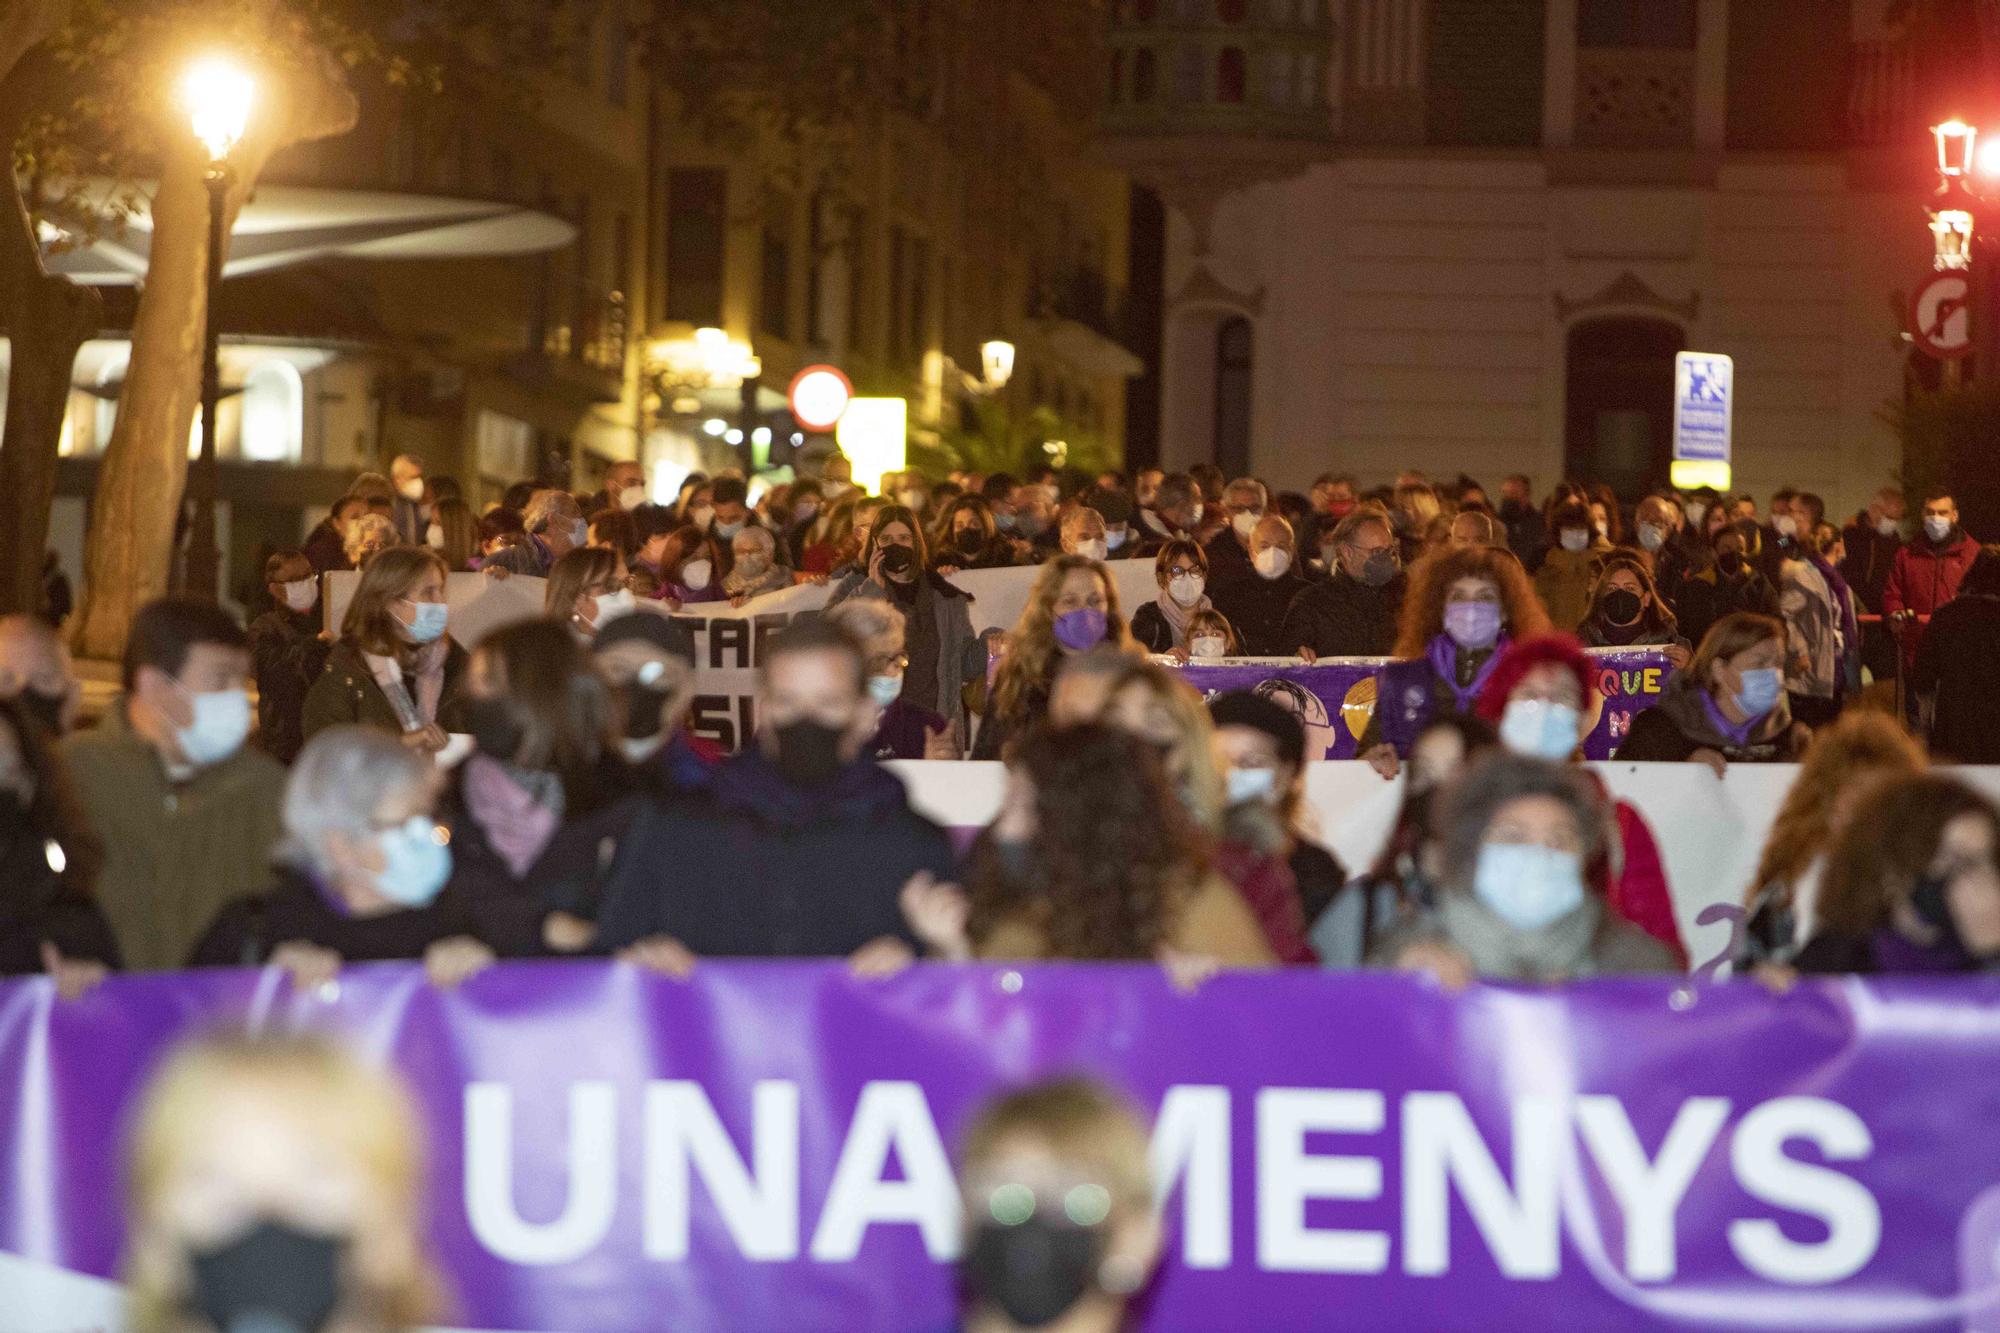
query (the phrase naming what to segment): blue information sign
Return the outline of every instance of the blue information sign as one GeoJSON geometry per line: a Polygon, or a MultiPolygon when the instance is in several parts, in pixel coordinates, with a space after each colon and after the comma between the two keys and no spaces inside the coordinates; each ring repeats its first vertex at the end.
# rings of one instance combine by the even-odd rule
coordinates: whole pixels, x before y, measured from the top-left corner
{"type": "Polygon", "coordinates": [[[1726,463],[1731,462],[1731,423],[1733,396],[1733,361],[1728,355],[1685,351],[1677,353],[1674,413],[1673,460],[1726,463]]]}

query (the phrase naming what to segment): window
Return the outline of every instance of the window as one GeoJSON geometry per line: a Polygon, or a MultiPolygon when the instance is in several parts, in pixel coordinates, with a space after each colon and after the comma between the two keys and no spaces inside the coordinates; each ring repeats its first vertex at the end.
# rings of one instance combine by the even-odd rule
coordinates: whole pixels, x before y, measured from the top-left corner
{"type": "Polygon", "coordinates": [[[1577,16],[1578,46],[1589,48],[1608,47],[1693,50],[1696,40],[1696,0],[1580,0],[1577,16]]]}
{"type": "Polygon", "coordinates": [[[790,338],[790,207],[781,201],[774,201],[767,206],[762,227],[759,306],[761,331],[783,338],[790,338]]]}
{"type": "Polygon", "coordinates": [[[298,462],[302,453],[304,414],[304,386],[298,369],[286,360],[274,358],[257,363],[245,378],[241,400],[240,435],[237,452],[242,458],[265,462],[298,462]]]}
{"type": "Polygon", "coordinates": [[[662,307],[664,320],[688,322],[697,326],[720,326],[722,311],[727,183],[726,173],[719,169],[682,169],[669,172],[667,193],[666,292],[662,307]]]}
{"type": "Polygon", "coordinates": [[[487,409],[481,409],[475,423],[475,441],[479,470],[483,476],[500,479],[504,485],[534,474],[533,430],[526,421],[487,409]]]}

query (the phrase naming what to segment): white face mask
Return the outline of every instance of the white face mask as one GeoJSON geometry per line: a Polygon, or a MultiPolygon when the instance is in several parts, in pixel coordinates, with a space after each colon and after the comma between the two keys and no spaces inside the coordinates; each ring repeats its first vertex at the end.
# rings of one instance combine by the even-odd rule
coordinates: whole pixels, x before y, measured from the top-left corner
{"type": "Polygon", "coordinates": [[[1107,529],[1106,542],[1108,550],[1115,551],[1123,547],[1129,537],[1129,529],[1125,527],[1112,527],[1107,529]]]}
{"type": "Polygon", "coordinates": [[[1657,552],[1665,542],[1665,530],[1656,525],[1650,524],[1641,524],[1638,528],[1638,542],[1643,549],[1650,552],[1657,552]]]}
{"type": "Polygon", "coordinates": [[[772,563],[772,557],[761,553],[737,555],[735,562],[735,573],[743,580],[752,581],[760,578],[768,572],[772,563]]]}
{"type": "Polygon", "coordinates": [[[317,604],[319,593],[319,585],[316,579],[310,578],[287,583],[283,585],[285,603],[292,612],[302,614],[309,611],[317,604]]]}
{"type": "Polygon", "coordinates": [[[1275,773],[1272,769],[1250,768],[1233,768],[1227,771],[1226,781],[1228,803],[1234,805],[1255,801],[1271,802],[1275,794],[1275,773]]]}
{"type": "Polygon", "coordinates": [[[1900,526],[1897,520],[1884,516],[1876,522],[1876,531],[1883,537],[1896,537],[1900,535],[1900,526]]]}
{"type": "Polygon", "coordinates": [[[1214,636],[1205,636],[1190,640],[1190,655],[1198,659],[1220,659],[1226,655],[1226,639],[1214,636]]]}
{"type": "Polygon", "coordinates": [[[1261,515],[1254,512],[1245,510],[1234,514],[1231,519],[1231,526],[1237,534],[1247,540],[1261,519],[1261,515]]]}
{"type": "Polygon", "coordinates": [[[421,478],[413,478],[400,484],[398,488],[400,494],[407,500],[413,503],[422,501],[425,494],[425,481],[421,478]]]}
{"type": "Polygon", "coordinates": [[[1690,501],[1686,507],[1686,515],[1690,525],[1698,526],[1706,515],[1708,507],[1705,503],[1698,501],[1690,501]]]}
{"type": "Polygon", "coordinates": [[[1291,558],[1290,553],[1280,548],[1267,548],[1256,555],[1253,560],[1253,566],[1259,575],[1268,580],[1274,580],[1283,576],[1289,570],[1291,558]]]}
{"type": "Polygon", "coordinates": [[[706,530],[710,525],[716,512],[712,506],[698,506],[688,512],[688,521],[697,527],[706,530]]]}
{"type": "Polygon", "coordinates": [[[1788,538],[1796,537],[1798,530],[1798,525],[1796,519],[1789,515],[1780,515],[1773,519],[1774,529],[1782,536],[1788,538]]]}
{"type": "Polygon", "coordinates": [[[923,492],[912,489],[907,489],[898,492],[898,499],[902,506],[915,512],[922,511],[925,498],[923,492]]]}
{"type": "Polygon", "coordinates": [[[175,741],[187,761],[197,767],[206,767],[226,760],[240,750],[251,729],[253,714],[248,692],[241,688],[199,693],[189,691],[175,683],[192,705],[192,717],[188,727],[175,729],[175,741]]]}
{"type": "Polygon", "coordinates": [[[1185,608],[1197,605],[1202,599],[1205,587],[1205,579],[1199,575],[1178,575],[1170,578],[1168,588],[1169,597],[1177,604],[1185,608]]]}
{"type": "Polygon", "coordinates": [[[1075,551],[1077,555],[1099,562],[1106,560],[1108,553],[1108,545],[1104,539],[1093,539],[1078,543],[1075,551]]]}
{"type": "Polygon", "coordinates": [[[615,502],[618,508],[628,512],[639,507],[646,501],[646,491],[642,484],[625,487],[618,491],[615,497],[615,502]]]}
{"type": "Polygon", "coordinates": [[[430,549],[442,552],[445,545],[445,536],[444,531],[440,525],[433,523],[426,529],[426,544],[430,549]]]}
{"type": "Polygon", "coordinates": [[[1926,515],[1923,521],[1926,534],[1933,543],[1942,543],[1949,535],[1953,526],[1953,520],[1944,516],[1926,515]]]}
{"type": "Polygon", "coordinates": [[[689,562],[683,566],[680,583],[691,591],[702,591],[708,588],[713,572],[712,562],[704,559],[689,562]]]}
{"type": "Polygon", "coordinates": [[[1559,538],[1562,549],[1575,553],[1583,551],[1590,545],[1592,535],[1590,531],[1581,529],[1569,529],[1562,531],[1559,538]]]}
{"type": "Polygon", "coordinates": [[[1537,700],[1512,700],[1505,706],[1500,728],[1501,739],[1508,749],[1516,753],[1555,762],[1565,761],[1576,750],[1581,717],[1578,710],[1566,704],[1537,700]]]}
{"type": "Polygon", "coordinates": [[[1541,846],[1489,843],[1482,846],[1475,874],[1474,892],[1479,902],[1514,929],[1529,932],[1544,928],[1579,908],[1586,897],[1578,855],[1541,846]]]}

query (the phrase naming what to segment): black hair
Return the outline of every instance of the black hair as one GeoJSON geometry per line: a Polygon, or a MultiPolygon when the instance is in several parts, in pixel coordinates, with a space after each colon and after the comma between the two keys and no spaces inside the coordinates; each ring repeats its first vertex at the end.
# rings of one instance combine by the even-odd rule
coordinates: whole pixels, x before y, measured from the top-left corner
{"type": "Polygon", "coordinates": [[[742,479],[733,477],[722,477],[713,482],[711,490],[711,503],[717,505],[733,503],[741,504],[747,502],[747,485],[742,479]]]}
{"type": "Polygon", "coordinates": [[[176,678],[185,667],[192,649],[201,644],[247,650],[248,640],[241,626],[215,602],[188,596],[172,596],[143,605],[131,620],[122,666],[122,685],[128,693],[135,688],[137,670],[150,665],[176,678]]]}

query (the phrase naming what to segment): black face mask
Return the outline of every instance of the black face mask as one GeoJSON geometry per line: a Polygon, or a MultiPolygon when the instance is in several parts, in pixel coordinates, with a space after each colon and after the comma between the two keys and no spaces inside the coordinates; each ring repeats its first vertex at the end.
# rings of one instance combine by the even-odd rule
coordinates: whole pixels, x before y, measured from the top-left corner
{"type": "Polygon", "coordinates": [[[881,566],[884,573],[893,578],[898,578],[908,575],[914,568],[916,562],[914,550],[904,546],[892,546],[884,549],[881,555],[881,566]]]}
{"type": "Polygon", "coordinates": [[[655,689],[635,681],[624,686],[621,691],[625,710],[624,737],[630,740],[649,740],[659,735],[664,727],[664,711],[669,692],[655,689]]]}
{"type": "Polygon", "coordinates": [[[964,1282],[975,1300],[994,1304],[1015,1324],[1032,1329],[1049,1325],[1076,1305],[1089,1290],[1102,1260],[1103,1238],[1100,1230],[1049,1220],[1038,1213],[1018,1225],[1008,1226],[989,1220],[979,1227],[969,1244],[963,1266],[964,1282]]]}
{"type": "Polygon", "coordinates": [[[346,1243],[342,1238],[305,1232],[266,1218],[228,1243],[192,1256],[193,1286],[189,1305],[222,1333],[316,1333],[325,1327],[340,1299],[338,1273],[346,1243]]]}
{"type": "Polygon", "coordinates": [[[1636,621],[1642,610],[1641,597],[1637,594],[1625,589],[1614,589],[1603,595],[1600,604],[1606,621],[1612,625],[1621,626],[1629,625],[1636,621]]]}
{"type": "Polygon", "coordinates": [[[514,762],[521,751],[526,733],[503,698],[468,699],[464,705],[465,723],[479,751],[490,758],[504,762],[514,762]]]}
{"type": "Polygon", "coordinates": [[[1735,577],[1743,573],[1746,567],[1746,559],[1741,553],[1728,552],[1719,556],[1717,562],[1720,572],[1729,577],[1735,577]]]}
{"type": "Polygon", "coordinates": [[[62,716],[66,700],[64,695],[50,695],[31,688],[22,690],[16,697],[16,703],[43,728],[51,738],[63,735],[62,716]]]}
{"type": "Polygon", "coordinates": [[[832,782],[844,765],[840,750],[845,730],[810,720],[799,720],[775,729],[777,744],[776,766],[789,783],[802,787],[822,787],[832,782]]]}
{"type": "Polygon", "coordinates": [[[975,528],[966,528],[955,535],[955,546],[961,554],[969,557],[977,555],[984,547],[984,537],[980,530],[975,528]]]}

